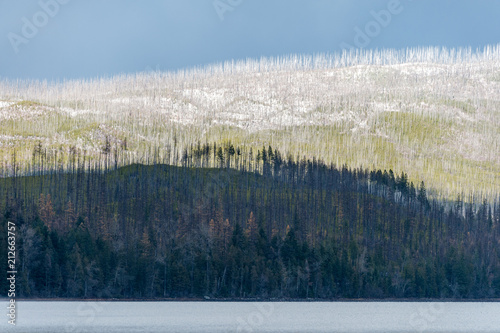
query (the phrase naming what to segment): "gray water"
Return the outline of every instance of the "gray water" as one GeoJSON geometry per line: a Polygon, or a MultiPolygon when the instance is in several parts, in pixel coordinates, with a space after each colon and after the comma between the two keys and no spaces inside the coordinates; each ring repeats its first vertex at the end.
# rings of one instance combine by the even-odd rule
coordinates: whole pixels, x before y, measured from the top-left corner
{"type": "MultiPolygon", "coordinates": [[[[7,323],[9,317],[3,316],[0,325],[0,332],[97,332],[101,333],[122,332],[246,332],[500,332],[500,303],[470,303],[364,302],[279,302],[271,303],[249,302],[46,302],[18,301],[16,309],[17,318],[15,327],[7,323]]],[[[8,302],[0,302],[6,313],[8,302]]]]}

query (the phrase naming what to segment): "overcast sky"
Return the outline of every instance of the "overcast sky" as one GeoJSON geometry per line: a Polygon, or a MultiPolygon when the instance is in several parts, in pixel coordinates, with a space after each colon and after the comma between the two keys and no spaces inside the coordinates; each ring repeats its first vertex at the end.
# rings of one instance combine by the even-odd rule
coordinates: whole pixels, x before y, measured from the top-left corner
{"type": "Polygon", "coordinates": [[[474,48],[500,43],[500,0],[367,0],[363,1],[349,0],[165,0],[0,0],[0,78],[70,79],[103,76],[149,70],[172,70],[228,60],[303,53],[339,52],[342,47],[387,48],[400,48],[418,46],[470,46],[474,48]]]}

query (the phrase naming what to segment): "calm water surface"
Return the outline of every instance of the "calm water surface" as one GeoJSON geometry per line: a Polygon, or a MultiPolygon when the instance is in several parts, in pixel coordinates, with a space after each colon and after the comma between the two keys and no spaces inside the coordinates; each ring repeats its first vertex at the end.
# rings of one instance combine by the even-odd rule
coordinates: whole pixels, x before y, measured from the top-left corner
{"type": "MultiPolygon", "coordinates": [[[[120,332],[265,332],[500,332],[500,303],[451,303],[377,302],[293,302],[271,303],[249,302],[42,302],[21,301],[17,302],[17,323],[15,327],[7,323],[8,319],[5,314],[0,324],[0,332],[99,332],[103,333],[120,332]]],[[[1,302],[6,315],[8,302],[1,302]]]]}

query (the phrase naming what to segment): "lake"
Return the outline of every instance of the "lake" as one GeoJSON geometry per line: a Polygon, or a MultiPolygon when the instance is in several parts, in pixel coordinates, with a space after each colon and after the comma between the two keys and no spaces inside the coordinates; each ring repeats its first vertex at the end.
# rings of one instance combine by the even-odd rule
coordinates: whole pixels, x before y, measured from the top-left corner
{"type": "MultiPolygon", "coordinates": [[[[494,302],[291,302],[53,302],[17,301],[17,326],[8,325],[8,316],[3,316],[0,325],[0,332],[97,332],[101,333],[124,332],[202,332],[206,333],[235,332],[500,332],[500,303],[494,302]]],[[[8,302],[2,300],[6,315],[8,302]]]]}

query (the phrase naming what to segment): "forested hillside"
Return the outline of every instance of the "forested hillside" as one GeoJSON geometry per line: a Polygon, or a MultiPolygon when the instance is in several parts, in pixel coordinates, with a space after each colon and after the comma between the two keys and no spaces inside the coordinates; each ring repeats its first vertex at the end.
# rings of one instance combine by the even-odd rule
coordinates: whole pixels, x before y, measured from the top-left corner
{"type": "MultiPolygon", "coordinates": [[[[467,203],[460,196],[453,202],[428,200],[424,183],[412,184],[405,173],[395,174],[390,170],[351,169],[324,163],[320,160],[286,156],[271,147],[262,147],[256,151],[231,145],[201,144],[184,148],[176,166],[165,165],[151,154],[151,165],[131,165],[119,168],[107,162],[97,165],[79,155],[62,171],[60,164],[46,161],[41,148],[33,151],[33,166],[30,175],[17,174],[14,160],[14,177],[0,178],[0,208],[2,229],[6,230],[7,221],[15,222],[18,230],[18,287],[21,295],[27,297],[101,297],[105,298],[198,297],[324,298],[351,297],[436,297],[459,298],[500,297],[500,201],[467,203]]],[[[0,233],[0,256],[6,258],[6,233],[0,233]]],[[[1,260],[0,269],[7,271],[6,260],[1,260]]],[[[0,289],[7,290],[7,281],[2,279],[0,289]]],[[[101,157],[106,161],[111,149],[101,157]]]]}

